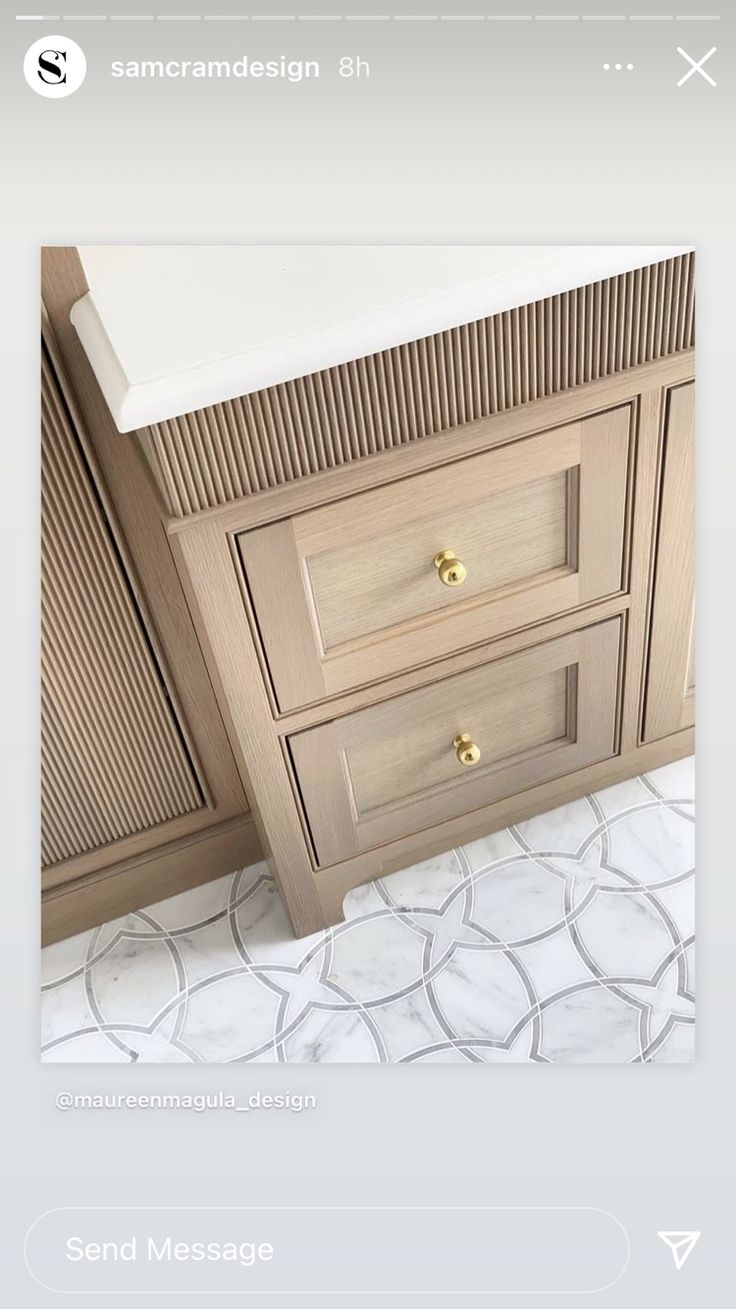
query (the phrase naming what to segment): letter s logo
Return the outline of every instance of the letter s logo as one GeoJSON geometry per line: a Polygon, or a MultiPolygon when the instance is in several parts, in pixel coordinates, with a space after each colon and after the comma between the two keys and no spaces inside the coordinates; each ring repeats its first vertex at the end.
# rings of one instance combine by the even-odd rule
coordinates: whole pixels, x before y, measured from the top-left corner
{"type": "Polygon", "coordinates": [[[67,50],[44,50],[39,54],[38,63],[38,76],[47,84],[67,83],[66,65],[67,57],[67,50]]]}
{"type": "Polygon", "coordinates": [[[59,99],[73,94],[82,84],[86,75],[86,58],[80,46],[70,38],[58,35],[50,35],[35,41],[27,51],[24,60],[24,75],[29,86],[38,94],[46,98],[59,99]]]}

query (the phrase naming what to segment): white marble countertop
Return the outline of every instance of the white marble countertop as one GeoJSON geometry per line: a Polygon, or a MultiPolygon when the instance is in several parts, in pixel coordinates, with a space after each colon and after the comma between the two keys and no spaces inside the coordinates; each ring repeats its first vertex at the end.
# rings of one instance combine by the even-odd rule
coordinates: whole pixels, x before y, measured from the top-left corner
{"type": "Polygon", "coordinates": [[[80,246],[79,251],[90,291],[72,307],[71,318],[105,396],[118,430],[122,433],[241,395],[673,256],[691,248],[682,246],[106,246],[80,246]]]}

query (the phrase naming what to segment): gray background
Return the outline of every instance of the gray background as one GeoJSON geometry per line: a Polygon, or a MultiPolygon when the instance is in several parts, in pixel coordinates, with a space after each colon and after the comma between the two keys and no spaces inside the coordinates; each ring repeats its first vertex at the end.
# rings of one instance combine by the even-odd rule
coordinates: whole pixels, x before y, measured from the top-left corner
{"type": "MultiPolygon", "coordinates": [[[[597,1301],[614,1305],[729,1304],[733,1152],[733,639],[733,197],[733,27],[727,16],[717,22],[306,22],[14,22],[17,0],[3,18],[1,91],[4,145],[2,529],[5,701],[1,760],[5,839],[2,952],[4,1185],[3,1276],[14,1305],[47,1305],[57,1298],[31,1281],[22,1262],[23,1235],[39,1212],[60,1205],[382,1205],[591,1205],[612,1211],[632,1238],[627,1276],[597,1301]],[[37,707],[38,245],[56,242],[383,242],[692,242],[698,245],[699,766],[699,964],[698,1059],[695,1067],[433,1067],[41,1068],[38,1063],[38,780],[37,707]],[[52,1103],[58,1089],[199,1090],[219,1088],[312,1090],[320,1097],[317,1112],[301,1115],[59,1114],[52,1103]],[[231,56],[320,58],[320,82],[132,82],[108,78],[112,58],[231,56]],[[60,30],[77,39],[89,59],[87,81],[78,94],[59,102],[34,96],[23,81],[22,56],[34,39],[60,30]],[[680,1275],[655,1233],[660,1228],[703,1228],[701,1243],[680,1275]],[[687,68],[676,45],[699,57],[714,43],[715,90],[697,75],[678,91],[674,84],[687,68]],[[359,54],[372,64],[370,81],[342,82],[333,71],[341,54],[359,54]],[[605,61],[636,64],[632,73],[602,72],[605,61]]],[[[156,4],[114,2],[114,13],[197,13],[191,0],[156,4]]],[[[570,0],[538,3],[523,13],[579,12],[570,0]]],[[[351,9],[320,0],[295,12],[345,15],[351,9]]],[[[437,12],[424,1],[400,0],[402,14],[437,12]]],[[[615,1],[585,2],[584,13],[617,13],[615,1]]],[[[342,1259],[325,1222],[324,1260],[342,1259]]],[[[352,12],[394,12],[359,0],[352,12]]],[[[218,14],[250,10],[217,0],[218,14]]],[[[471,0],[461,12],[493,12],[471,0]]]]}

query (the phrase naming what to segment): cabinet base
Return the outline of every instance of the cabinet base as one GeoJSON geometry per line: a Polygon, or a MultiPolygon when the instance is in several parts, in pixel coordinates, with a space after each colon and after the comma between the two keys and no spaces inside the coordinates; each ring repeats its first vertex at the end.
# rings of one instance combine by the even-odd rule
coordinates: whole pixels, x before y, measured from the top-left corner
{"type": "MultiPolygon", "coordinates": [[[[493,804],[474,813],[391,843],[315,874],[314,880],[321,912],[312,922],[299,921],[295,935],[305,936],[343,921],[343,901],[348,891],[365,882],[399,870],[508,825],[519,822],[641,773],[674,761],[694,752],[694,728],[686,730],[493,804]]],[[[230,820],[194,839],[188,837],[138,860],[129,860],[44,893],[42,913],[42,942],[45,946],[258,861],[263,857],[252,817],[230,820]]]]}
{"type": "Polygon", "coordinates": [[[263,856],[252,817],[243,817],[227,821],[208,831],[170,843],[137,859],[127,860],[59,887],[45,891],[42,898],[42,944],[47,945],[232,872],[260,860],[263,856]]]}
{"type": "Polygon", "coordinates": [[[319,921],[302,925],[296,935],[305,935],[343,921],[343,900],[348,891],[365,882],[400,870],[470,841],[573,801],[591,793],[691,754],[694,750],[694,729],[688,729],[541,785],[415,835],[397,841],[316,873],[314,879],[322,915],[319,921]]]}

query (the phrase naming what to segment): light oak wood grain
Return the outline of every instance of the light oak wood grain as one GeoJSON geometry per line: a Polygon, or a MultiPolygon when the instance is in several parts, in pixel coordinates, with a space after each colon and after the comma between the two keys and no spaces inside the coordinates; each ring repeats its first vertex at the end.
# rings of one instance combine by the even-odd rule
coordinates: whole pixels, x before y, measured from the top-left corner
{"type": "Polygon", "coordinates": [[[614,619],[363,710],[292,737],[289,741],[298,784],[319,864],[326,865],[472,809],[612,754],[614,747],[620,621],[614,619]],[[481,762],[470,770],[457,762],[452,739],[466,731],[481,749],[481,762]]]}
{"type": "Polygon", "coordinates": [[[173,534],[187,530],[194,523],[214,519],[226,533],[243,531],[283,519],[327,503],[333,503],[432,468],[451,465],[477,453],[586,418],[632,401],[644,391],[671,386],[694,376],[694,350],[686,349],[679,353],[608,378],[578,386],[571,391],[525,404],[515,409],[438,433],[428,440],[367,457],[351,465],[337,467],[224,505],[169,520],[168,531],[173,534]]]}
{"type": "Polygon", "coordinates": [[[663,389],[658,386],[645,391],[639,396],[636,407],[636,448],[630,497],[633,503],[632,518],[627,564],[630,606],[624,622],[623,683],[620,747],[622,754],[627,754],[640,744],[646,643],[649,620],[649,595],[657,494],[663,389]]]}
{"type": "Polygon", "coordinates": [[[50,359],[44,356],[42,378],[42,856],[47,870],[141,832],[167,822],[205,806],[193,760],[189,757],[147,637],[144,619],[135,604],[110,526],[99,501],[93,472],[75,431],[50,359]]]}
{"type": "MultiPolygon", "coordinates": [[[[497,491],[483,491],[482,470],[478,467],[466,490],[445,485],[455,493],[426,515],[397,513],[394,523],[355,544],[329,547],[311,552],[299,538],[298,519],[293,523],[299,547],[306,557],[307,582],[323,655],[335,648],[418,617],[454,608],[480,596],[491,595],[568,565],[568,472],[558,472],[497,491]],[[440,549],[450,546],[468,571],[462,589],[443,586],[433,561],[440,549]]],[[[425,500],[426,486],[416,487],[420,503],[430,510],[425,500]]],[[[372,513],[366,504],[365,525],[370,525],[372,513]]]]}
{"type": "Polygon", "coordinates": [[[261,849],[252,817],[228,819],[222,824],[161,845],[135,858],[121,861],[83,876],[78,875],[68,884],[44,890],[42,902],[42,945],[49,944],[163,899],[257,862],[261,859],[261,849]]]}
{"type": "Polygon", "coordinates": [[[100,471],[98,490],[116,534],[117,546],[128,562],[128,580],[141,611],[147,615],[147,631],[192,756],[198,760],[211,808],[202,815],[203,826],[243,814],[247,804],[180,584],[167,537],[167,521],[155,496],[145,464],[132,443],[120,437],[69,318],[70,307],[88,289],[77,251],[72,247],[44,247],[42,251],[42,295],[50,326],[49,345],[66,380],[66,398],[77,433],[86,440],[100,471]]]}
{"type": "Polygon", "coordinates": [[[653,740],[692,725],[694,721],[694,638],[695,564],[694,535],[695,496],[695,393],[694,382],[669,390],[666,401],[661,492],[654,578],[644,724],[644,740],[653,740]]]}
{"type": "MultiPolygon", "coordinates": [[[[44,699],[46,729],[43,774],[46,813],[56,825],[45,846],[44,888],[57,891],[103,873],[111,902],[132,905],[143,884],[135,869],[139,860],[153,877],[152,852],[244,816],[247,802],[175,568],[161,511],[140,453],[119,436],[69,320],[69,309],[87,288],[76,250],[59,246],[43,251],[44,340],[62,400],[46,410],[52,433],[67,423],[80,452],[81,483],[86,480],[89,504],[71,478],[71,464],[59,462],[59,443],[49,467],[44,513],[52,516],[59,530],[45,537],[47,637],[46,681],[44,699]],[[114,590],[123,584],[132,620],[115,601],[114,590]],[[141,671],[146,660],[156,677],[147,683],[141,671]],[[135,672],[130,662],[137,641],[141,650],[135,672]],[[193,774],[194,782],[182,775],[177,756],[193,774]],[[106,875],[114,869],[121,880],[119,888],[106,875]],[[105,530],[91,532],[94,514],[105,530]],[[163,721],[174,723],[167,736],[163,721]]],[[[199,880],[227,871],[218,860],[209,868],[207,844],[200,846],[199,880]]],[[[139,904],[159,898],[153,880],[139,904]]],[[[195,864],[190,864],[181,885],[191,885],[195,864]]],[[[90,901],[105,918],[104,900],[90,901]]],[[[63,920],[77,931],[72,911],[63,920]]],[[[167,878],[168,894],[176,890],[175,879],[167,878]]],[[[84,896],[65,903],[84,904],[84,896]]]]}
{"type": "MultiPolygon", "coordinates": [[[[304,933],[341,917],[341,897],[351,886],[565,800],[685,753],[692,745],[691,733],[677,733],[656,748],[637,746],[648,607],[649,566],[656,497],[661,393],[692,375],[692,354],[688,354],[580,389],[574,396],[557,397],[426,442],[270,492],[171,525],[171,536],[203,648],[228,720],[247,787],[255,799],[295,930],[304,933]],[[554,617],[525,623],[513,631],[454,646],[441,659],[433,642],[416,639],[410,666],[392,673],[379,658],[366,665],[367,680],[318,702],[281,712],[272,692],[255,609],[237,556],[240,532],[271,523],[281,532],[280,554],[271,557],[273,583],[294,649],[302,655],[314,638],[314,615],[307,604],[295,612],[281,574],[284,553],[293,552],[293,516],[340,503],[347,524],[365,490],[391,479],[414,480],[412,474],[472,462],[472,456],[511,447],[527,435],[541,435],[585,420],[596,420],[601,473],[599,495],[606,493],[611,435],[609,412],[624,408],[629,416],[626,465],[618,470],[620,497],[600,508],[604,536],[623,521],[623,548],[613,557],[595,548],[596,569],[620,587],[615,595],[577,610],[564,590],[570,575],[553,579],[559,603],[554,617]],[[577,702],[599,698],[601,686],[620,686],[609,724],[608,760],[576,767],[549,781],[533,782],[501,800],[479,796],[474,807],[443,818],[429,801],[424,814],[410,795],[403,807],[413,810],[406,836],[376,831],[377,844],[363,849],[356,837],[356,814],[346,773],[331,767],[322,772],[317,800],[325,827],[331,826],[335,850],[354,850],[334,864],[314,871],[316,858],[299,783],[288,752],[288,738],[334,728],[334,723],[375,707],[388,717],[397,698],[431,686],[439,700],[448,681],[476,669],[618,616],[623,638],[602,662],[592,657],[576,664],[576,692],[568,697],[567,733],[571,739],[586,719],[577,702]],[[309,881],[315,895],[304,896],[309,881]]],[[[579,537],[600,531],[595,516],[586,517],[568,513],[567,557],[579,568],[579,537]]],[[[395,821],[403,806],[401,801],[379,808],[380,822],[395,821]]],[[[471,607],[456,642],[467,641],[471,607]]],[[[580,486],[581,463],[565,475],[580,486]]],[[[380,786],[380,769],[374,768],[371,785],[380,786]]],[[[360,838],[369,840],[366,817],[360,838]]]]}
{"type": "Polygon", "coordinates": [[[260,633],[281,712],[343,691],[419,663],[429,647],[436,658],[592,601],[621,589],[631,411],[627,405],[476,457],[240,536],[238,542],[260,633]],[[467,580],[459,587],[443,587],[434,564],[436,553],[452,548],[467,566],[467,580]]]}
{"type": "MultiPolygon", "coordinates": [[[[456,329],[442,346],[413,342],[390,359],[346,365],[349,376],[303,379],[278,393],[188,416],[165,431],[141,435],[157,480],[181,520],[166,523],[133,444],[116,433],[67,320],[69,304],[85,290],[74,251],[46,256],[45,292],[73,380],[74,423],[92,428],[102,503],[119,523],[118,546],[129,560],[131,585],[208,806],[155,827],[152,848],[108,844],[99,852],[106,866],[59,860],[46,896],[47,929],[52,935],[159,897],[257,855],[260,848],[242,811],[244,786],[254,801],[256,823],[295,930],[300,936],[337,920],[349,887],[687,751],[693,734],[674,727],[665,739],[639,746],[646,650],[659,625],[649,606],[655,516],[670,498],[666,448],[659,464],[663,398],[692,377],[692,263],[642,271],[623,285],[584,288],[529,314],[514,310],[497,325],[456,329]],[[430,560],[444,547],[466,556],[468,583],[455,591],[442,589],[430,560]],[[453,733],[474,731],[485,753],[477,770],[462,770],[451,749],[453,733]],[[363,410],[348,407],[350,397],[375,397],[363,410]],[[391,390],[391,377],[403,377],[401,394],[391,390]]],[[[694,675],[691,624],[677,608],[664,615],[681,633],[682,692],[694,675]]],[[[51,767],[48,784],[58,790],[62,779],[51,767]]]]}
{"type": "Polygon", "coordinates": [[[285,750],[279,740],[256,648],[250,632],[234,542],[220,531],[216,521],[211,520],[192,525],[192,529],[171,539],[202,647],[229,730],[242,776],[249,795],[255,800],[254,817],[263,849],[297,935],[307,935],[325,924],[314,884],[309,846],[295,798],[285,750]]]}
{"type": "MultiPolygon", "coordinates": [[[[330,699],[328,707],[323,703],[290,712],[275,719],[276,729],[281,738],[323,722],[327,711],[333,717],[340,717],[361,708],[381,703],[390,691],[391,697],[431,684],[445,681],[480,665],[528,649],[543,640],[551,640],[578,630],[581,625],[581,611],[569,611],[550,620],[516,630],[481,646],[455,652],[440,661],[432,659],[430,649],[424,662],[386,681],[378,681],[330,699]]],[[[625,620],[631,600],[627,595],[618,595],[590,605],[583,610],[585,625],[592,625],[620,615],[625,620]]]]}

